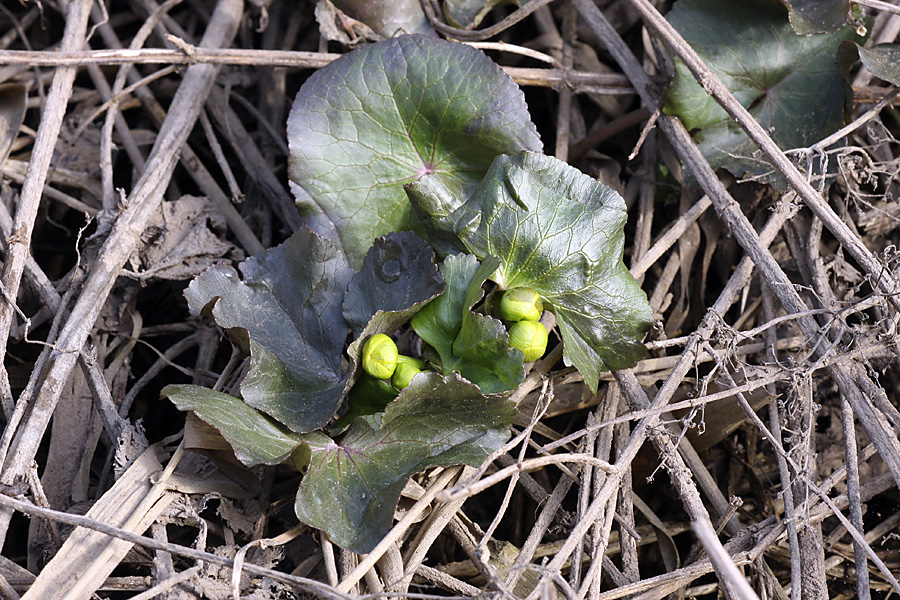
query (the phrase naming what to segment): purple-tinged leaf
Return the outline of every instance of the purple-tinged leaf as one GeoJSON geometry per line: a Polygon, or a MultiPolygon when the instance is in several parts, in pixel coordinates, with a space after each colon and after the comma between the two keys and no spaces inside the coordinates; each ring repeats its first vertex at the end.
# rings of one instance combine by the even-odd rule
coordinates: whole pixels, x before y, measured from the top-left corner
{"type": "Polygon", "coordinates": [[[342,368],[342,352],[348,331],[342,310],[343,295],[353,273],[340,250],[332,243],[303,228],[284,243],[240,264],[242,279],[231,266],[219,265],[209,268],[192,282],[185,292],[192,314],[209,311],[218,324],[249,349],[252,360],[251,369],[241,385],[241,394],[247,404],[268,414],[292,430],[299,432],[310,431],[326,424],[340,405],[346,381],[342,368]]]}
{"type": "Polygon", "coordinates": [[[415,228],[403,185],[433,172],[468,185],[480,180],[497,154],[542,148],[535,127],[530,121],[522,90],[492,61],[474,47],[413,34],[396,38],[353,51],[314,73],[299,90],[288,120],[289,172],[299,207],[319,233],[339,243],[352,267],[359,268],[374,239],[389,232],[415,228]]]}
{"type": "Polygon", "coordinates": [[[301,436],[312,452],[309,469],[301,482],[296,499],[295,510],[301,521],[326,532],[332,541],[341,547],[360,553],[369,552],[390,529],[394,511],[401,490],[411,475],[431,465],[478,464],[505,443],[509,436],[509,426],[516,413],[515,403],[503,398],[482,395],[478,387],[453,375],[446,377],[430,373],[418,375],[386,408],[384,414],[356,418],[342,440],[336,442],[317,432],[310,436],[301,436]]]}
{"type": "Polygon", "coordinates": [[[408,310],[432,299],[444,290],[443,279],[434,260],[434,252],[426,242],[411,232],[396,232],[377,239],[365,257],[362,268],[352,279],[344,299],[344,316],[351,329],[359,334],[379,311],[397,313],[399,318],[393,329],[409,320],[408,310]]]}

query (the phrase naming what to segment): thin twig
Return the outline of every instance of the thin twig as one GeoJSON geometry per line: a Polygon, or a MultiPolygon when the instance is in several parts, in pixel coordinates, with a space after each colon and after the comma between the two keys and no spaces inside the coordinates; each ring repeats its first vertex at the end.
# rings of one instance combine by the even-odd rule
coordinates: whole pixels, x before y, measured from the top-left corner
{"type": "MultiPolygon", "coordinates": [[[[31,239],[44,186],[69,99],[71,95],[77,70],[72,67],[63,67],[56,71],[42,114],[29,165],[19,198],[12,235],[7,238],[6,255],[0,280],[0,285],[13,301],[0,301],[0,356],[6,356],[8,338],[15,312],[14,300],[17,296],[26,261],[30,253],[31,239]]],[[[62,50],[67,52],[80,50],[83,46],[91,4],[91,0],[74,0],[68,4],[65,33],[61,45],[62,50]]],[[[5,536],[5,526],[0,525],[0,547],[5,536]]]]}
{"type": "Polygon", "coordinates": [[[487,39],[500,33],[523,20],[540,8],[548,4],[554,0],[534,0],[527,3],[494,25],[481,30],[474,31],[452,27],[441,21],[437,14],[441,11],[434,0],[422,0],[421,4],[428,19],[436,30],[455,39],[467,41],[478,41],[487,39]]]}
{"type": "MultiPolygon", "coordinates": [[[[145,171],[124,206],[103,245],[67,322],[61,331],[57,344],[59,351],[49,357],[44,381],[32,403],[30,417],[22,426],[14,439],[0,481],[11,486],[21,477],[33,460],[50,419],[75,365],[77,358],[101,311],[121,269],[137,244],[148,223],[156,215],[165,187],[173,172],[182,148],[203,105],[197,100],[206,96],[218,71],[214,65],[195,65],[188,69],[170,106],[169,117],[159,133],[145,171]]],[[[204,36],[203,46],[230,44],[241,18],[243,4],[241,0],[222,0],[218,4],[204,36]]],[[[0,512],[0,538],[5,538],[11,512],[4,510],[0,512]]],[[[69,8],[84,4],[86,22],[90,1],[71,2],[69,8]]]]}
{"type": "Polygon", "coordinates": [[[881,0],[851,0],[856,4],[895,14],[900,14],[900,7],[881,0]]]}
{"type": "MultiPolygon", "coordinates": [[[[77,527],[81,527],[102,533],[118,539],[150,549],[163,551],[180,556],[232,569],[235,565],[233,560],[219,555],[172,543],[159,541],[152,538],[130,532],[122,528],[114,527],[88,517],[39,507],[28,502],[0,494],[0,503],[3,507],[30,515],[38,516],[77,527]]],[[[319,594],[330,600],[350,600],[350,597],[321,582],[305,578],[292,576],[285,573],[251,564],[245,564],[243,569],[250,574],[267,577],[315,594],[319,594]]]]}
{"type": "Polygon", "coordinates": [[[563,68],[559,61],[551,56],[526,47],[508,43],[501,41],[496,42],[464,42],[465,44],[481,50],[494,50],[528,57],[551,65],[556,68],[563,68]]]}
{"type": "Polygon", "coordinates": [[[758,596],[738,569],[727,552],[719,541],[715,532],[709,523],[694,521],[692,526],[697,536],[701,542],[711,560],[717,568],[717,572],[725,575],[740,600],[760,600],[758,596]]]}
{"type": "Polygon", "coordinates": [[[438,493],[456,477],[462,467],[452,467],[444,470],[436,480],[430,485],[425,494],[408,510],[404,516],[376,546],[373,550],[362,559],[354,570],[336,587],[344,593],[355,585],[398,540],[403,536],[410,526],[416,522],[438,493]]]}
{"type": "Polygon", "coordinates": [[[450,502],[476,495],[509,477],[516,473],[539,468],[549,465],[565,463],[588,464],[595,466],[610,474],[618,474],[617,467],[607,462],[585,454],[561,454],[534,458],[519,462],[503,469],[486,478],[473,483],[464,484],[445,490],[438,494],[437,499],[442,502],[450,502]]]}

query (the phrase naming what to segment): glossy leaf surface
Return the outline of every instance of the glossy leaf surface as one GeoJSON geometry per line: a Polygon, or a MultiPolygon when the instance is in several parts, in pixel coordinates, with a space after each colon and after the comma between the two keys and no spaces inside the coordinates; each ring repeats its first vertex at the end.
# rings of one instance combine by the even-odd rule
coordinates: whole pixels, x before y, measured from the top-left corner
{"type": "Polygon", "coordinates": [[[191,385],[168,385],[161,392],[161,396],[168,398],[182,411],[194,411],[199,418],[216,428],[233,448],[236,457],[247,466],[262,464],[272,465],[282,463],[300,443],[299,438],[271,419],[243,402],[240,398],[199,386],[191,385]]]}
{"type": "MultiPolygon", "coordinates": [[[[748,0],[741,2],[726,0],[680,0],[666,17],[734,95],[783,150],[807,147],[843,126],[846,86],[835,63],[838,45],[855,35],[851,28],[845,27],[835,34],[800,36],[792,29],[785,8],[774,0],[748,0]]],[[[740,127],[697,82],[684,64],[676,60],[676,71],[665,104],[666,112],[677,115],[692,133],[699,147],[714,168],[723,167],[738,176],[768,174],[772,169],[740,127]]]]}
{"type": "Polygon", "coordinates": [[[411,323],[417,334],[439,353],[444,374],[459,372],[464,378],[479,385],[483,393],[497,393],[514,389],[524,378],[523,356],[521,352],[509,347],[509,338],[503,324],[498,320],[486,315],[475,313],[470,309],[483,297],[482,284],[499,267],[499,260],[488,256],[481,262],[471,254],[449,255],[440,266],[447,286],[446,292],[428,304],[412,318],[411,323]]]}
{"type": "Polygon", "coordinates": [[[353,276],[344,299],[344,316],[353,331],[361,332],[378,311],[398,313],[396,326],[409,320],[405,311],[435,297],[444,290],[443,279],[434,260],[434,252],[426,242],[411,232],[396,232],[377,239],[365,257],[362,268],[353,276]]]}
{"type": "Polygon", "coordinates": [[[374,239],[389,232],[410,229],[413,225],[403,185],[431,172],[469,185],[480,181],[496,154],[542,148],[519,87],[492,61],[473,47],[416,35],[395,38],[354,51],[320,69],[307,80],[296,97],[287,125],[290,152],[289,173],[300,208],[317,232],[338,242],[353,267],[358,269],[374,239]]]}
{"type": "Polygon", "coordinates": [[[851,20],[849,0],[784,0],[789,9],[790,23],[797,34],[806,35],[824,33],[833,34],[851,20]]]}
{"type": "MultiPolygon", "coordinates": [[[[555,313],[564,343],[564,358],[581,372],[587,384],[596,392],[600,371],[632,367],[646,352],[640,341],[650,326],[652,316],[646,295],[622,263],[626,214],[624,200],[610,188],[557,159],[534,153],[521,153],[515,156],[498,156],[487,176],[465,203],[446,217],[437,217],[431,225],[452,234],[463,249],[479,257],[498,256],[501,264],[489,277],[505,288],[530,287],[537,291],[555,313]]],[[[430,207],[451,205],[452,200],[440,197],[447,189],[425,178],[409,187],[411,198],[423,215],[430,213],[430,207]]]]}
{"type": "MultiPolygon", "coordinates": [[[[430,246],[411,232],[395,232],[378,239],[366,255],[362,268],[352,279],[344,300],[344,315],[356,338],[350,345],[347,351],[352,364],[351,371],[355,373],[361,361],[363,343],[372,336],[378,334],[392,334],[426,304],[444,290],[443,279],[434,260],[434,253],[430,246]]],[[[360,404],[359,394],[355,394],[354,403],[361,406],[371,404],[365,400],[360,404]]]]}
{"type": "Polygon", "coordinates": [[[842,70],[848,74],[850,68],[857,59],[861,60],[864,66],[875,76],[896,85],[900,85],[900,44],[879,44],[868,48],[849,41],[843,43],[840,48],[838,61],[842,70]]]}
{"type": "Polygon", "coordinates": [[[342,311],[342,301],[352,273],[341,251],[332,243],[305,229],[300,229],[284,243],[240,264],[241,278],[231,266],[219,265],[209,268],[192,282],[184,293],[194,315],[205,310],[240,343],[249,349],[253,365],[241,385],[241,394],[246,403],[272,416],[293,431],[310,431],[326,424],[340,405],[346,381],[341,358],[348,330],[342,311]]]}
{"type": "Polygon", "coordinates": [[[514,403],[506,399],[483,396],[477,387],[453,375],[446,377],[429,373],[415,378],[396,400],[388,405],[383,415],[356,418],[339,444],[319,433],[304,437],[312,456],[308,470],[301,483],[294,508],[301,521],[326,531],[333,542],[344,548],[361,553],[369,552],[391,528],[394,509],[408,477],[430,465],[478,464],[508,440],[509,426],[516,412],[514,403]]]}

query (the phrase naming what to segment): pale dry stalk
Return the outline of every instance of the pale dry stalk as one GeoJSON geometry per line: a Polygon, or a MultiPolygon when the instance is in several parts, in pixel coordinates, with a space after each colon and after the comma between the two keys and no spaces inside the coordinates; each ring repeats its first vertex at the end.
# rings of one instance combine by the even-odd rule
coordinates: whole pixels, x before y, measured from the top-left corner
{"type": "MultiPolygon", "coordinates": [[[[168,117],[160,131],[144,172],[127,199],[96,259],[68,320],[60,332],[56,349],[49,358],[42,384],[32,404],[30,413],[18,428],[0,478],[7,485],[12,485],[21,479],[32,462],[50,419],[83,347],[122,267],[140,240],[140,236],[156,213],[183,146],[203,105],[196,100],[206,97],[218,71],[214,65],[195,65],[188,69],[170,106],[168,117]]],[[[231,44],[241,18],[243,7],[242,0],[220,0],[206,30],[202,45],[216,47],[231,44]]],[[[0,514],[0,539],[4,538],[12,511],[6,508],[0,514]]],[[[72,2],[72,5],[84,4],[83,20],[86,25],[90,2],[72,2]]]]}

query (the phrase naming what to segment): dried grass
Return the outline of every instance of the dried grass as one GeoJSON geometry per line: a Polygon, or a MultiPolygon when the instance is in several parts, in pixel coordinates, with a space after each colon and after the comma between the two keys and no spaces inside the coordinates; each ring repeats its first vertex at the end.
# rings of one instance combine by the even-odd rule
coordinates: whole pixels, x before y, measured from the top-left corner
{"type": "MultiPolygon", "coordinates": [[[[114,2],[105,12],[87,0],[2,6],[0,49],[0,159],[0,225],[5,243],[0,331],[5,363],[0,380],[5,426],[0,445],[0,598],[249,598],[510,595],[519,598],[660,598],[670,596],[885,598],[900,591],[900,447],[898,307],[900,148],[896,99],[860,74],[848,144],[836,152],[795,155],[836,164],[838,176],[820,192],[772,150],[773,165],[792,185],[784,192],[712,173],[677,122],[656,112],[658,46],[641,38],[644,25],[689,62],[692,50],[678,43],[645,0],[555,5],[500,21],[484,47],[523,87],[548,149],[622,192],[631,207],[626,260],[647,291],[657,318],[646,358],[633,369],[606,375],[596,396],[551,353],[516,392],[522,410],[511,443],[479,469],[456,467],[426,471],[407,484],[392,533],[369,555],[357,557],[296,523],[291,506],[298,476],[281,468],[243,469],[215,437],[197,431],[179,445],[182,416],[157,396],[165,383],[214,381],[230,354],[211,323],[190,318],[179,294],[187,279],[215,260],[236,260],[278,243],[301,224],[286,184],[283,126],[290,101],[304,78],[341,48],[321,42],[311,2],[114,2]],[[704,191],[687,186],[680,165],[689,164],[704,191]],[[23,126],[17,128],[22,86],[29,92],[23,126]]],[[[898,14],[876,12],[875,34],[897,33],[898,14]]],[[[767,134],[745,123],[765,151],[767,134]]]]}

